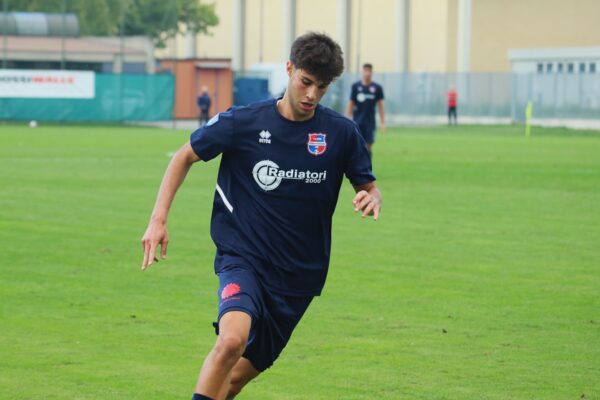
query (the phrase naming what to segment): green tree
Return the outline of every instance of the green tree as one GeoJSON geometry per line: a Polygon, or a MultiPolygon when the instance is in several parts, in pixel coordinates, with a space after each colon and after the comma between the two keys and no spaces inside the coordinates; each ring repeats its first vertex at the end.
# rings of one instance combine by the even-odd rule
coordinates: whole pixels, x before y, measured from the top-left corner
{"type": "Polygon", "coordinates": [[[166,40],[186,31],[197,33],[209,34],[209,28],[218,25],[219,20],[215,12],[215,4],[206,4],[198,0],[58,0],[8,0],[8,11],[20,11],[60,13],[64,11],[76,14],[79,19],[81,34],[86,35],[109,36],[121,34],[121,30],[124,35],[143,35],[152,38],[158,47],[165,47],[166,40]]]}
{"type": "Polygon", "coordinates": [[[153,38],[158,47],[164,47],[166,40],[186,31],[208,34],[209,28],[218,24],[219,20],[215,12],[215,4],[204,4],[199,1],[179,0],[166,1],[162,0],[126,0],[123,4],[125,8],[124,32],[128,35],[147,35],[153,38]]]}

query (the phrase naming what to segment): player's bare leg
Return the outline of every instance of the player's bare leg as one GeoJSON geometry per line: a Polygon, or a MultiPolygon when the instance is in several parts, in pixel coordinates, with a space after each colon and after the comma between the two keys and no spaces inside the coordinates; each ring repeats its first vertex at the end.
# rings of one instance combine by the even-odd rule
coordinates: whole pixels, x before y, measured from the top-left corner
{"type": "Polygon", "coordinates": [[[231,400],[235,398],[235,396],[239,394],[244,386],[261,373],[254,368],[254,367],[247,358],[241,357],[236,364],[232,370],[231,379],[228,386],[228,393],[226,397],[223,398],[226,400],[231,400]]]}
{"type": "Polygon", "coordinates": [[[219,335],[215,345],[205,360],[194,392],[215,399],[217,399],[233,368],[239,360],[245,349],[249,335],[251,324],[251,317],[246,313],[239,311],[230,311],[223,315],[219,322],[219,335]]]}
{"type": "Polygon", "coordinates": [[[231,378],[233,369],[228,374],[223,384],[223,385],[219,391],[219,393],[215,400],[223,400],[227,399],[227,395],[229,391],[231,384],[231,378]]]}
{"type": "Polygon", "coordinates": [[[261,373],[255,369],[248,359],[241,357],[230,372],[219,393],[216,400],[232,400],[240,393],[244,386],[261,373]]]}

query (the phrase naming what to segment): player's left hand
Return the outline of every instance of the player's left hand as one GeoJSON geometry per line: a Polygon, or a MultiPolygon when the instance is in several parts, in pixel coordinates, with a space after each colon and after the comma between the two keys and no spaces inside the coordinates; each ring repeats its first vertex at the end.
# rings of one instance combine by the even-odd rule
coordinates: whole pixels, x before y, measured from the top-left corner
{"type": "Polygon", "coordinates": [[[356,212],[362,212],[362,217],[373,216],[374,220],[378,219],[381,206],[381,201],[380,197],[372,194],[365,190],[360,190],[355,196],[353,200],[354,210],[356,212]]]}
{"type": "Polygon", "coordinates": [[[379,128],[379,129],[381,133],[385,133],[386,131],[386,127],[385,123],[380,123],[379,128]]]}

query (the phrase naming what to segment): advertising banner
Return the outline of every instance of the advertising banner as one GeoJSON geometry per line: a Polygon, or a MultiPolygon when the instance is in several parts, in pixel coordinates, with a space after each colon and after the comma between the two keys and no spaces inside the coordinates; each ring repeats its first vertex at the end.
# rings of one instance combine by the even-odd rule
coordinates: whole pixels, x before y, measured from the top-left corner
{"type": "Polygon", "coordinates": [[[26,70],[0,69],[0,98],[59,98],[82,99],[90,99],[95,97],[95,79],[94,72],[88,71],[41,70],[26,70]]]}

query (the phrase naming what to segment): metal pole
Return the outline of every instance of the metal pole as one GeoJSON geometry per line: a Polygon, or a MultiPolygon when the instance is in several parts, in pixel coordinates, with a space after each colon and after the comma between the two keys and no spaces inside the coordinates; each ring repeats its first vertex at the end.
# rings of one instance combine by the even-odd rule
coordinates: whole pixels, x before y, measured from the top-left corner
{"type": "MultiPolygon", "coordinates": [[[[566,102],[567,104],[567,91],[566,93],[567,87],[567,77],[566,73],[563,72],[562,79],[562,91],[561,106],[560,111],[562,111],[562,105],[563,106],[566,102]]],[[[566,69],[567,65],[565,62],[565,67],[566,69]]],[[[562,117],[562,112],[561,113],[560,117],[562,117]]]]}
{"type": "Polygon", "coordinates": [[[557,73],[552,75],[553,87],[553,111],[552,116],[553,118],[557,118],[557,106],[558,86],[558,79],[560,75],[560,74],[557,73]]]}
{"type": "Polygon", "coordinates": [[[245,35],[246,31],[245,27],[246,11],[246,0],[234,0],[233,15],[233,49],[232,66],[234,71],[243,71],[245,68],[245,49],[246,41],[245,35]]]}
{"type": "Polygon", "coordinates": [[[7,0],[3,0],[3,29],[2,27],[3,35],[3,53],[2,68],[6,69],[7,67],[7,48],[8,36],[7,38],[8,15],[7,11],[8,9],[8,5],[7,0]]]}
{"type": "Polygon", "coordinates": [[[490,116],[494,116],[494,90],[493,77],[493,73],[488,73],[488,89],[489,87],[488,94],[488,99],[489,109],[488,113],[490,116]]]}
{"type": "Polygon", "coordinates": [[[177,38],[173,37],[173,50],[171,50],[172,63],[171,66],[173,69],[173,79],[175,82],[175,100],[173,103],[173,110],[171,114],[171,130],[177,129],[177,117],[175,114],[177,103],[177,45],[177,38]]]}
{"type": "Polygon", "coordinates": [[[457,72],[469,72],[470,70],[471,49],[472,13],[472,0],[458,0],[458,10],[457,49],[457,72]]]}
{"type": "Polygon", "coordinates": [[[359,0],[358,4],[357,23],[357,34],[356,57],[356,69],[357,73],[360,73],[360,68],[361,46],[361,41],[362,19],[362,0],[359,0]]]}
{"type": "Polygon", "coordinates": [[[296,33],[297,7],[296,0],[285,0],[283,10],[284,10],[283,17],[284,24],[283,47],[283,54],[282,59],[287,60],[289,59],[291,46],[296,37],[296,33]]]}
{"type": "Polygon", "coordinates": [[[172,39],[171,55],[172,57],[172,70],[174,77],[174,91],[175,89],[174,98],[175,98],[173,107],[171,129],[174,130],[177,128],[176,114],[177,96],[177,65],[178,67],[177,60],[177,38],[175,35],[172,39]]]}
{"type": "MultiPolygon", "coordinates": [[[[126,10],[124,6],[121,7],[120,26],[120,43],[119,41],[120,47],[119,52],[121,60],[121,65],[120,72],[118,73],[122,74],[123,73],[124,65],[124,51],[125,53],[124,44],[124,34],[125,14],[126,10]]],[[[122,5],[126,3],[123,1],[122,5]]]]}
{"type": "Polygon", "coordinates": [[[123,96],[124,92],[123,87],[124,83],[123,78],[125,49],[124,48],[124,35],[125,17],[127,4],[127,0],[122,0],[120,10],[121,8],[120,23],[120,50],[119,48],[120,56],[119,87],[118,95],[119,97],[118,101],[119,107],[119,119],[122,123],[124,119],[124,108],[123,96]]]}
{"type": "Polygon", "coordinates": [[[259,34],[259,63],[263,63],[264,57],[264,0],[260,0],[260,8],[259,25],[260,29],[259,34]]]}
{"type": "Polygon", "coordinates": [[[351,70],[351,62],[352,58],[351,45],[351,5],[349,0],[337,0],[337,24],[338,28],[337,37],[339,43],[344,53],[344,67],[345,71],[350,72],[351,70]]]}
{"type": "Polygon", "coordinates": [[[65,25],[67,6],[67,0],[63,0],[62,4],[63,6],[62,8],[61,25],[61,70],[64,70],[66,65],[66,59],[65,61],[66,56],[65,45],[65,25]]]}
{"type": "Polygon", "coordinates": [[[396,0],[396,53],[396,67],[398,72],[407,72],[409,68],[409,39],[410,31],[409,27],[410,21],[410,0],[396,0]]]}

